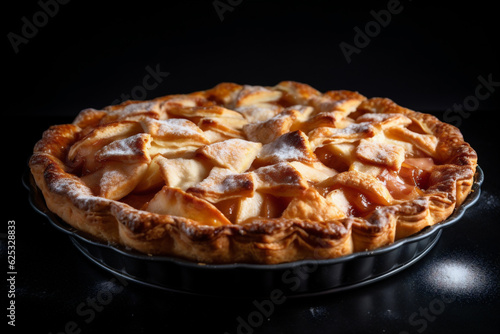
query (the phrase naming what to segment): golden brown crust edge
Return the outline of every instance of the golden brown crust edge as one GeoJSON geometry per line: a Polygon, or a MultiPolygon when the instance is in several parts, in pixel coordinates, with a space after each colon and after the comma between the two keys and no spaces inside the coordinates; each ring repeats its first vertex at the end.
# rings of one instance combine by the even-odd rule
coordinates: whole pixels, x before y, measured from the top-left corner
{"type": "Polygon", "coordinates": [[[375,98],[364,101],[358,110],[366,109],[375,112],[399,112],[423,122],[439,139],[437,150],[442,164],[432,172],[430,186],[421,197],[411,201],[377,209],[369,218],[347,218],[322,223],[284,219],[256,219],[251,224],[213,227],[201,225],[184,218],[155,214],[134,209],[126,204],[97,197],[76,177],[66,172],[62,161],[68,148],[77,138],[79,128],[74,125],[53,126],[44,133],[43,137],[36,145],[29,164],[37,186],[41,189],[49,209],[71,225],[102,240],[127,246],[148,254],[178,256],[195,262],[214,263],[262,263],[267,264],[287,262],[311,258],[319,259],[334,258],[354,252],[378,248],[415,233],[426,227],[442,221],[450,215],[456,206],[460,205],[470,192],[477,164],[477,155],[468,143],[464,142],[460,131],[451,125],[443,123],[433,116],[405,109],[386,99],[375,98]]]}

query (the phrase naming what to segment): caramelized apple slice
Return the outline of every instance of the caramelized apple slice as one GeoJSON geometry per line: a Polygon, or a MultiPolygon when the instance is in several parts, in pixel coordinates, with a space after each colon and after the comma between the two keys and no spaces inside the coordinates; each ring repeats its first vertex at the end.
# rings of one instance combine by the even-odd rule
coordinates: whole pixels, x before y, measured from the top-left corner
{"type": "Polygon", "coordinates": [[[345,197],[349,203],[349,210],[348,212],[349,216],[360,217],[366,217],[372,213],[376,209],[378,205],[372,201],[372,197],[368,197],[365,193],[360,192],[352,188],[343,188],[343,193],[345,197]]]}
{"type": "Polygon", "coordinates": [[[393,198],[383,182],[371,175],[357,171],[353,170],[338,174],[318,184],[319,187],[323,187],[332,189],[343,187],[353,188],[354,190],[367,196],[368,200],[376,204],[385,205],[389,205],[393,203],[393,198]]]}
{"type": "Polygon", "coordinates": [[[430,157],[425,157],[423,158],[407,158],[404,162],[405,165],[408,165],[430,172],[435,165],[434,160],[430,157]]]}
{"type": "Polygon", "coordinates": [[[348,170],[355,160],[356,156],[355,153],[356,145],[352,143],[341,143],[339,144],[328,144],[324,146],[320,147],[315,150],[315,154],[320,161],[327,166],[336,170],[336,171],[341,172],[348,170]]]}
{"type": "Polygon", "coordinates": [[[192,219],[192,221],[207,225],[214,226],[228,225],[232,223],[215,207],[215,206],[204,200],[196,197],[177,188],[172,188],[165,186],[159,191],[147,205],[145,210],[155,213],[160,214],[176,216],[192,219]]]}
{"type": "Polygon", "coordinates": [[[411,200],[423,194],[422,190],[427,189],[429,181],[430,174],[433,167],[434,163],[432,158],[409,158],[404,161],[400,170],[398,173],[386,170],[379,175],[379,179],[383,181],[386,184],[387,188],[393,197],[400,200],[411,200]]]}
{"type": "Polygon", "coordinates": [[[433,168],[429,165],[422,164],[420,168],[410,165],[405,162],[402,167],[399,173],[399,177],[406,183],[410,185],[415,186],[423,190],[427,189],[429,185],[429,179],[433,168]]]}
{"type": "Polygon", "coordinates": [[[378,177],[386,186],[392,197],[399,200],[410,200],[422,195],[422,191],[414,184],[406,183],[395,171],[384,170],[378,177]]]}
{"type": "Polygon", "coordinates": [[[262,193],[263,201],[261,209],[260,216],[264,218],[276,218],[280,217],[289,204],[291,197],[278,197],[268,194],[262,193]]]}

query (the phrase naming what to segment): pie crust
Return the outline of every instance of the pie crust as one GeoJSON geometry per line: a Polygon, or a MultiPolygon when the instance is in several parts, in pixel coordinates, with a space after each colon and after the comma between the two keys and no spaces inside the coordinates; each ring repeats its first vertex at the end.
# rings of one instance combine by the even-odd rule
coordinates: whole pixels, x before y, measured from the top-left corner
{"type": "Polygon", "coordinates": [[[367,98],[356,92],[341,90],[322,93],[307,84],[284,80],[273,87],[222,83],[208,90],[160,97],[149,101],[130,101],[100,109],[85,109],[69,124],[55,125],[46,130],[35,146],[29,165],[36,184],[41,190],[49,209],[73,227],[103,241],[128,247],[147,254],[173,256],[200,263],[250,263],[273,264],[308,259],[330,259],[357,252],[376,249],[416,233],[428,226],[444,221],[465,199],[471,191],[477,164],[477,155],[456,127],[442,122],[434,116],[404,108],[386,98],[367,98]]]}

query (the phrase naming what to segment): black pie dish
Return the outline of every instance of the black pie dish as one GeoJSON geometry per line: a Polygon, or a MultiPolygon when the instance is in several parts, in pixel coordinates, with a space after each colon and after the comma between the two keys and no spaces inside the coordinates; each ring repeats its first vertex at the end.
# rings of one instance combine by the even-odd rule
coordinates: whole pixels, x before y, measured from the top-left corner
{"type": "Polygon", "coordinates": [[[110,272],[132,281],[158,289],[181,293],[210,296],[248,298],[268,298],[274,295],[283,295],[290,297],[309,296],[337,292],[362,286],[378,281],[402,271],[425,256],[439,240],[444,228],[452,225],[460,220],[468,208],[477,202],[480,196],[480,188],[485,176],[478,165],[472,191],[462,205],[445,221],[429,227],[411,236],[397,241],[390,245],[371,251],[359,252],[338,258],[323,260],[305,260],[288,263],[268,265],[262,264],[200,264],[165,256],[150,256],[125,247],[110,245],[72,227],[48,209],[41,191],[36,185],[29,169],[23,175],[23,184],[29,191],[29,202],[36,211],[47,218],[54,227],[68,235],[76,248],[91,261],[110,272]]]}

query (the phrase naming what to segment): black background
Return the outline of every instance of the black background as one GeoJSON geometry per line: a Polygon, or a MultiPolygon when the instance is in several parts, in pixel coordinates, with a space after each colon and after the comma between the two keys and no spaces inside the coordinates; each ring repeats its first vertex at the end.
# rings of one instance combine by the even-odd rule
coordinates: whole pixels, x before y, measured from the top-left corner
{"type": "MultiPolygon", "coordinates": [[[[77,306],[109,284],[113,276],[90,263],[74,249],[66,237],[57,232],[28,205],[26,192],[20,181],[34,143],[50,124],[69,121],[82,109],[103,107],[142,86],[148,67],[170,73],[153,89],[147,90],[144,98],[207,89],[224,80],[244,84],[274,85],[283,80],[293,80],[307,83],[321,91],[340,89],[356,90],[368,97],[385,96],[408,108],[433,113],[447,121],[444,111],[473,100],[481,77],[500,82],[497,11],[486,1],[440,3],[400,0],[400,10],[348,63],[339,46],[343,42],[355,45],[355,26],[363,30],[374,18],[371,12],[386,9],[389,1],[356,2],[316,1],[233,1],[232,11],[225,11],[221,20],[212,1],[117,2],[73,1],[52,8],[56,13],[37,28],[37,33],[15,51],[7,36],[21,35],[26,20],[32,22],[42,7],[38,1],[21,1],[4,8],[4,100],[2,140],[4,144],[2,174],[6,180],[3,222],[16,219],[17,309],[17,328],[36,328],[38,332],[60,333],[68,322],[75,321],[82,332],[103,332],[142,333],[154,328],[169,332],[236,332],[239,316],[244,317],[255,309],[251,300],[207,299],[155,291],[130,283],[89,323],[74,311],[77,306]]],[[[498,215],[500,211],[497,173],[496,126],[492,121],[499,110],[499,86],[491,94],[454,120],[478,154],[487,178],[480,203],[468,212],[459,226],[447,229],[439,243],[425,258],[404,272],[376,284],[348,292],[298,300],[287,300],[253,332],[319,333],[354,332],[417,333],[476,332],[497,333],[500,325],[499,306],[498,215]],[[436,265],[446,260],[464,264],[480,284],[457,291],[454,299],[437,318],[427,322],[425,328],[410,323],[409,316],[450,292],[429,278],[436,265]]],[[[2,269],[6,261],[6,243],[2,240],[2,269]]],[[[7,303],[2,285],[2,310],[7,303]]]]}
{"type": "MultiPolygon", "coordinates": [[[[400,0],[400,14],[392,15],[391,20],[348,64],[339,46],[343,42],[354,45],[355,27],[364,30],[367,23],[374,20],[371,11],[378,12],[387,8],[389,1],[358,2],[318,1],[261,1],[239,0],[240,4],[225,12],[221,21],[211,1],[163,1],[164,5],[142,1],[131,4],[124,2],[111,6],[95,1],[72,1],[60,6],[56,14],[25,44],[20,45],[16,55],[8,39],[4,38],[8,60],[9,104],[31,114],[73,115],[83,108],[105,106],[142,83],[146,66],[158,67],[171,74],[146,98],[175,93],[182,93],[209,88],[223,80],[247,84],[273,85],[282,80],[293,80],[305,82],[322,91],[337,89],[356,90],[369,97],[378,96],[389,97],[402,105],[418,110],[429,111],[446,109],[474,93],[477,77],[499,72],[498,29],[496,11],[485,1],[445,4],[438,2],[428,5],[419,1],[400,0]]],[[[34,14],[41,10],[38,2],[25,2],[7,13],[7,31],[21,35],[23,16],[32,22],[34,14]]],[[[496,96],[481,103],[481,109],[494,109],[500,99],[496,96]]]]}

